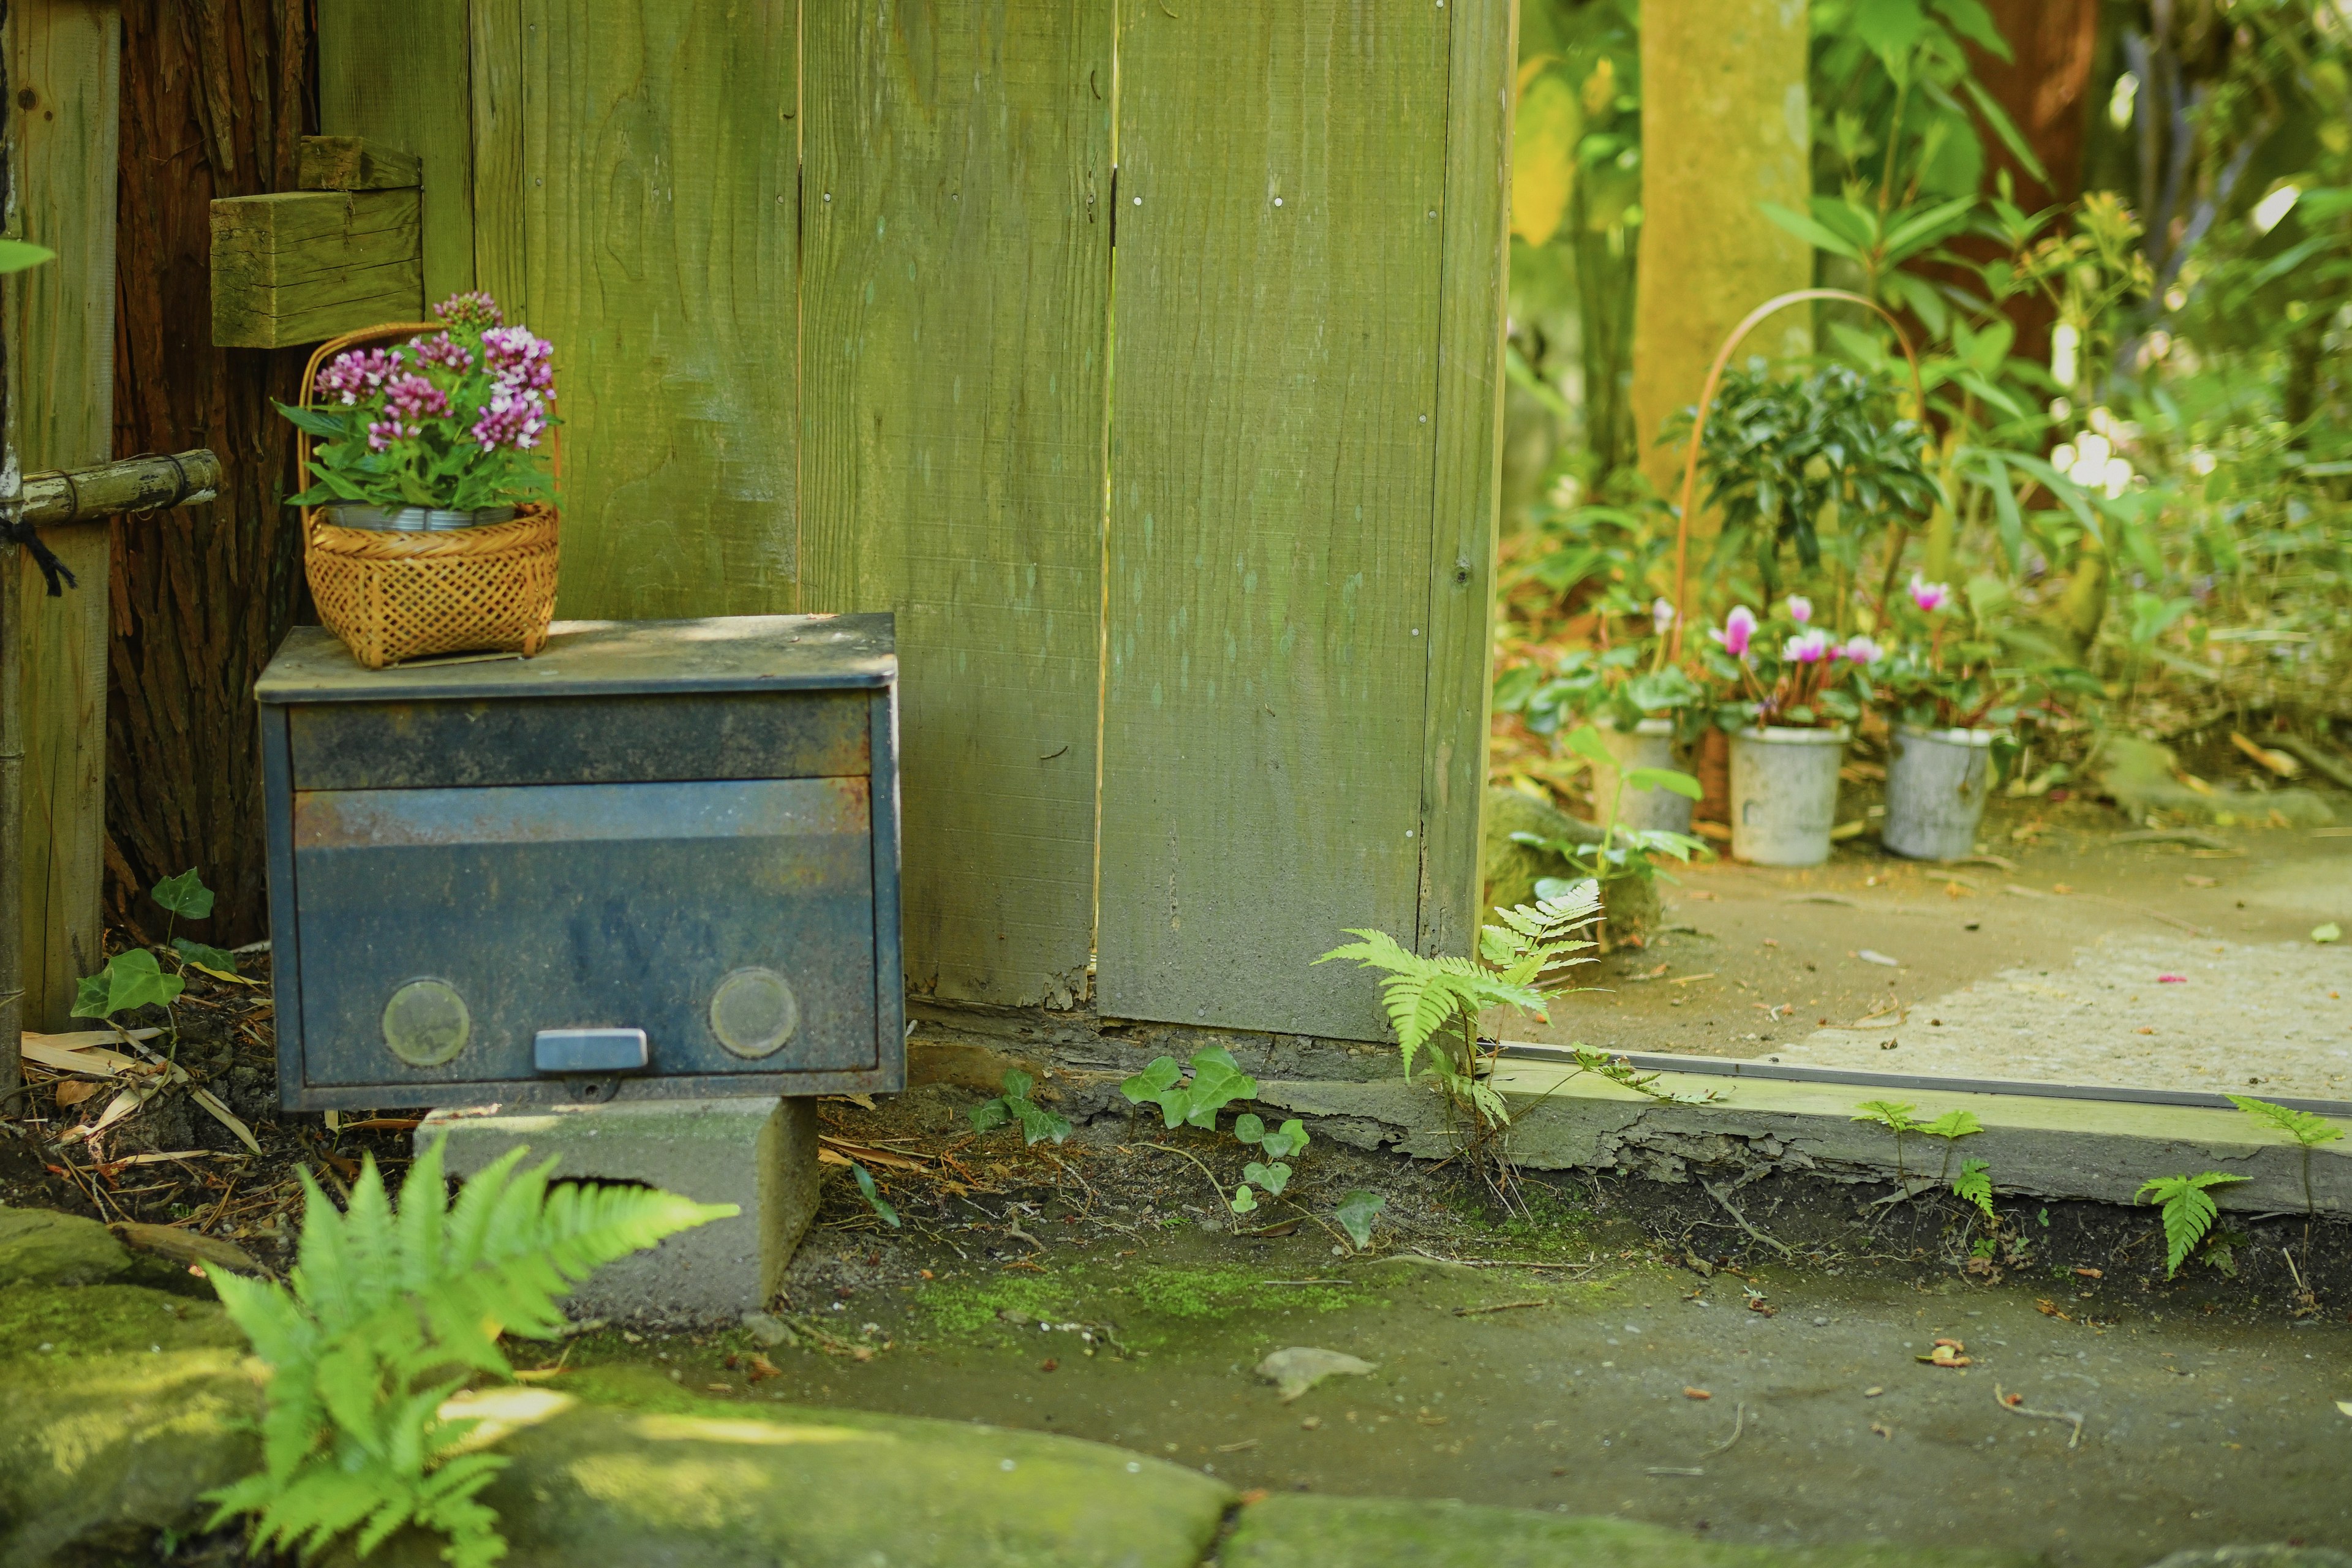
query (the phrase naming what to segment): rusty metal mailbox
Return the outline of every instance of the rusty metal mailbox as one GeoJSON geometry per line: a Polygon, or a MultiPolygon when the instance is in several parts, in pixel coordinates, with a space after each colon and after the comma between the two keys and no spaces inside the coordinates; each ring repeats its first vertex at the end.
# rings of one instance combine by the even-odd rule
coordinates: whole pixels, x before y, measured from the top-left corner
{"type": "Polygon", "coordinates": [[[323,628],[296,628],[259,680],[281,1100],[295,1109],[868,1091],[904,1087],[903,984],[899,953],[895,650],[890,616],[560,623],[540,657],[363,670],[323,628]]]}

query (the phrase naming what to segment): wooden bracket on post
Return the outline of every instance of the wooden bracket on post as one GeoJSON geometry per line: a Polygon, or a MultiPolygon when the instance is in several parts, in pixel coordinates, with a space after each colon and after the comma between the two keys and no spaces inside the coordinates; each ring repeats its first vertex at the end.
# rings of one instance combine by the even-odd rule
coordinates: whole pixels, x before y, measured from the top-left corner
{"type": "Polygon", "coordinates": [[[424,304],[419,160],[410,154],[355,137],[304,137],[299,161],[303,191],[217,200],[212,204],[213,341],[216,346],[273,348],[310,343],[383,321],[421,319],[424,304]]]}

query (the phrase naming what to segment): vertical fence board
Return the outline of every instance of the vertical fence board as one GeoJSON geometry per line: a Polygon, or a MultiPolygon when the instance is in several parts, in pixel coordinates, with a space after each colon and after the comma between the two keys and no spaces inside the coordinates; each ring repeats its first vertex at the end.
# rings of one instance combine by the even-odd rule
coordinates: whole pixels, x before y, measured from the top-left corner
{"type": "Polygon", "coordinates": [[[468,74],[471,95],[471,176],[474,205],[472,233],[475,285],[497,298],[511,321],[530,321],[525,235],[526,190],[523,72],[525,27],[522,0],[470,0],[468,74]]]}
{"type": "Polygon", "coordinates": [[[554,342],[564,440],[564,557],[558,613],[569,616],[634,618],[783,612],[796,607],[796,32],[794,8],[730,0],[524,0],[522,271],[530,327],[554,342]]]}
{"type": "Polygon", "coordinates": [[[328,0],[316,7],[321,132],[374,138],[417,155],[422,160],[424,278],[427,307],[453,292],[475,287],[473,161],[468,71],[467,0],[328,0]]]}
{"type": "MultiPolygon", "coordinates": [[[[58,260],[9,279],[5,289],[10,406],[24,469],[33,471],[103,462],[110,456],[120,17],[116,5],[79,0],[20,0],[8,9],[16,204],[10,232],[58,252],[58,260]]],[[[21,633],[20,695],[24,705],[23,963],[26,1026],[47,1031],[66,1027],[79,977],[102,964],[100,901],[105,852],[104,784],[110,536],[104,521],[44,531],[44,538],[80,583],[53,600],[28,552],[20,552],[17,580],[0,586],[18,595],[12,620],[21,633]]]]}
{"type": "Polygon", "coordinates": [[[1122,0],[1117,385],[1112,423],[1100,951],[1102,1009],[1113,1015],[1370,1039],[1384,1033],[1372,984],[1351,968],[1307,966],[1348,926],[1380,926],[1410,942],[1417,932],[1433,526],[1449,11],[1360,0],[1276,0],[1224,9],[1122,0]]]}
{"type": "Polygon", "coordinates": [[[1489,731],[1496,547],[1500,477],[1503,335],[1506,310],[1511,91],[1516,61],[1514,0],[1452,0],[1437,405],[1434,541],[1429,582],[1430,683],[1423,749],[1423,853],[1418,951],[1430,955],[1470,953],[1480,920],[1482,809],[1489,731]]]}
{"type": "Polygon", "coordinates": [[[1092,917],[1110,163],[1110,0],[887,0],[807,8],[805,238],[803,333],[805,597],[810,609],[896,611],[902,670],[906,957],[910,989],[920,995],[1066,1006],[1085,992],[1092,917]]]}

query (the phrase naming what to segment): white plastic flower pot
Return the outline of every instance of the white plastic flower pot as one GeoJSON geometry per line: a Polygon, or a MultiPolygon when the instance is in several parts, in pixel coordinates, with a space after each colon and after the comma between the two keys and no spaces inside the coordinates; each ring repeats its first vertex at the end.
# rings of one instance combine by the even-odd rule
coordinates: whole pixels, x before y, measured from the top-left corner
{"type": "MultiPolygon", "coordinates": [[[[1616,770],[1595,770],[1595,818],[1606,821],[1611,796],[1618,790],[1618,773],[1644,767],[1689,772],[1675,742],[1673,722],[1663,719],[1646,719],[1633,731],[1623,731],[1606,722],[1597,726],[1601,740],[1617,763],[1616,770]]],[[[1639,831],[1660,830],[1689,834],[1694,802],[1664,787],[1645,790],[1629,790],[1618,797],[1619,822],[1627,828],[1639,831]]]]}
{"type": "Polygon", "coordinates": [[[1991,782],[1991,747],[1999,732],[1986,729],[1934,731],[1900,724],[1892,738],[1882,844],[1888,851],[1916,859],[1952,860],[1972,853],[1991,782]]]}
{"type": "Polygon", "coordinates": [[[1733,856],[1739,860],[1764,866],[1809,867],[1825,863],[1831,852],[1841,764],[1851,733],[1846,728],[1806,729],[1770,727],[1740,731],[1730,737],[1729,756],[1733,856]]]}

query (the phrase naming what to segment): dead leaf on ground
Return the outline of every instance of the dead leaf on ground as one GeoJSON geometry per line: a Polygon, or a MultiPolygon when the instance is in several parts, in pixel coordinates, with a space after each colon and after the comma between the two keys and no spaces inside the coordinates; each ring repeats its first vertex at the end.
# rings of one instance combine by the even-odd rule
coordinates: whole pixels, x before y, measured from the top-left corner
{"type": "Polygon", "coordinates": [[[57,1105],[61,1109],[79,1104],[95,1095],[104,1087],[103,1083],[78,1079],[59,1080],[56,1087],[55,1099],[57,1105]]]}
{"type": "Polygon", "coordinates": [[[1698,1387],[1686,1385],[1683,1391],[1685,1397],[1696,1401],[1711,1400],[1713,1396],[1710,1391],[1698,1387]]]}
{"type": "Polygon", "coordinates": [[[1255,1369],[1258,1375],[1276,1384],[1283,1402],[1292,1402],[1322,1380],[1334,1375],[1366,1375],[1376,1370],[1374,1365],[1350,1354],[1315,1347],[1289,1347],[1269,1353],[1255,1369]]]}

